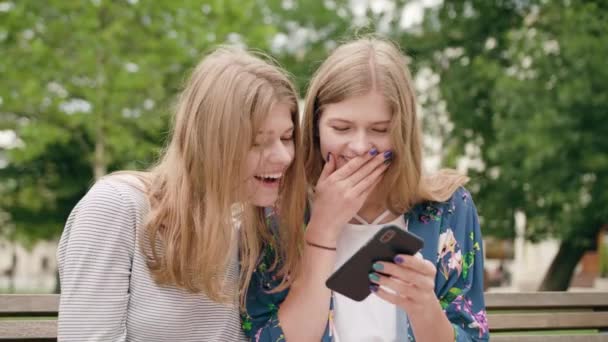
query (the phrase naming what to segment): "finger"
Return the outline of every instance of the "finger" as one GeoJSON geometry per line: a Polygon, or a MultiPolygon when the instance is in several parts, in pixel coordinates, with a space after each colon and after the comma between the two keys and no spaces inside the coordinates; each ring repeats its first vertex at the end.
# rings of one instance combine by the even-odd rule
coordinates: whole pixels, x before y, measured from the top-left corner
{"type": "Polygon", "coordinates": [[[357,195],[362,197],[364,201],[367,199],[374,190],[379,183],[381,182],[382,178],[380,177],[374,182],[366,189],[362,192],[357,195]]]}
{"type": "Polygon", "coordinates": [[[376,287],[376,289],[382,289],[387,292],[393,294],[397,296],[403,296],[406,294],[411,292],[413,288],[413,285],[406,281],[401,280],[396,278],[384,276],[382,274],[374,273],[369,273],[369,279],[371,283],[370,288],[373,292],[373,287],[376,287]]]}
{"type": "Polygon", "coordinates": [[[369,161],[379,154],[376,148],[372,148],[369,152],[358,156],[348,161],[347,163],[334,173],[337,180],[342,180],[347,178],[356,171],[358,170],[369,161]]]}
{"type": "Polygon", "coordinates": [[[390,154],[385,154],[393,152],[387,151],[386,153],[377,155],[367,163],[362,166],[348,177],[346,179],[354,186],[371,175],[378,167],[384,166],[390,164],[391,159],[390,154]]]}
{"type": "Polygon", "coordinates": [[[400,295],[399,294],[391,293],[380,287],[373,285],[369,287],[371,292],[377,294],[375,295],[379,297],[392,304],[399,305],[400,305],[404,302],[404,298],[400,295]]]}
{"type": "Polygon", "coordinates": [[[428,276],[434,277],[436,273],[436,268],[434,264],[426,259],[415,256],[408,255],[400,254],[394,257],[394,262],[403,267],[411,269],[428,276]]]}
{"type": "Polygon", "coordinates": [[[392,263],[382,262],[378,262],[373,265],[373,269],[377,272],[370,274],[370,280],[375,280],[374,273],[379,280],[387,279],[393,279],[408,283],[418,288],[425,289],[434,289],[435,282],[433,277],[421,273],[414,270],[402,267],[392,263]]]}
{"type": "Polygon", "coordinates": [[[423,304],[424,300],[427,295],[414,287],[409,287],[403,290],[405,292],[395,292],[391,289],[383,286],[371,285],[369,290],[384,300],[388,302],[396,305],[406,310],[406,312],[413,306],[423,304]]]}
{"type": "Polygon", "coordinates": [[[370,291],[389,303],[400,306],[408,302],[408,296],[400,293],[394,293],[388,290],[377,285],[370,285],[370,291]]]}
{"type": "Polygon", "coordinates": [[[328,153],[327,161],[325,163],[321,173],[318,181],[316,182],[319,182],[325,179],[331,175],[335,170],[336,163],[335,158],[331,153],[328,153]]]}
{"type": "Polygon", "coordinates": [[[404,280],[394,277],[385,275],[375,272],[369,274],[369,279],[371,283],[387,288],[397,293],[406,293],[408,288],[414,286],[409,280],[404,280]]]}
{"type": "Polygon", "coordinates": [[[363,179],[355,185],[352,189],[353,192],[358,195],[363,195],[367,196],[376,186],[382,180],[382,176],[384,172],[388,169],[388,165],[383,163],[379,166],[367,177],[363,179]]]}

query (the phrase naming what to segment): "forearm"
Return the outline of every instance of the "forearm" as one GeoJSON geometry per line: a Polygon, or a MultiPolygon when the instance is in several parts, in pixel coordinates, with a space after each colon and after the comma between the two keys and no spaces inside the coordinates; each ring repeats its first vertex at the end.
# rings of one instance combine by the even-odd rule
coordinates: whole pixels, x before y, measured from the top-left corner
{"type": "Polygon", "coordinates": [[[430,307],[424,313],[411,315],[409,318],[416,341],[427,342],[435,342],[454,341],[455,337],[453,328],[445,313],[438,302],[430,307]]]}
{"type": "MultiPolygon", "coordinates": [[[[328,320],[331,291],[326,287],[325,282],[333,271],[337,252],[307,245],[305,245],[302,268],[297,278],[292,285],[289,294],[281,306],[278,315],[287,341],[319,341],[323,336],[328,320]]],[[[311,220],[306,235],[307,240],[320,244],[335,247],[335,242],[330,238],[326,238],[311,220]]]]}

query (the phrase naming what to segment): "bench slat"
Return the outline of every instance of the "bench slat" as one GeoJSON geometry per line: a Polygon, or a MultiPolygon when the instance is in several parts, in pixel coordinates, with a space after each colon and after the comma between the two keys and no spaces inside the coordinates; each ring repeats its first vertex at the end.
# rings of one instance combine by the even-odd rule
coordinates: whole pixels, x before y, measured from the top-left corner
{"type": "Polygon", "coordinates": [[[52,339],[57,337],[57,320],[43,320],[31,321],[21,320],[23,321],[15,320],[0,320],[0,339],[20,339],[18,340],[27,339],[52,339]]]}
{"type": "Polygon", "coordinates": [[[485,294],[486,305],[488,310],[505,309],[531,309],[564,308],[578,308],[582,307],[602,309],[608,309],[608,293],[604,292],[538,292],[516,293],[495,293],[491,292],[485,294]]]}
{"type": "Polygon", "coordinates": [[[21,316],[25,315],[30,316],[38,316],[42,315],[57,316],[57,313],[59,305],[59,295],[53,294],[27,295],[7,294],[9,295],[0,295],[0,316],[21,316]]]}
{"type": "Polygon", "coordinates": [[[587,329],[604,328],[608,326],[608,312],[559,312],[549,313],[528,313],[506,314],[490,314],[488,320],[491,331],[541,330],[578,329],[587,329]]]}
{"type": "MultiPolygon", "coordinates": [[[[604,308],[608,310],[608,293],[604,292],[599,293],[593,292],[546,292],[514,293],[497,293],[491,292],[485,294],[486,305],[489,310],[504,309],[535,309],[558,308],[575,308],[584,307],[602,309],[604,308]]],[[[46,313],[57,312],[59,303],[59,295],[55,294],[25,295],[5,295],[0,295],[0,314],[28,312],[33,313],[39,312],[46,313]]]]}
{"type": "MultiPolygon", "coordinates": [[[[553,292],[519,293],[492,293],[485,293],[487,309],[491,311],[504,310],[529,310],[529,313],[510,313],[490,312],[488,318],[489,324],[492,332],[539,331],[545,330],[570,329],[606,329],[608,325],[608,292],[553,292]],[[554,310],[546,312],[535,312],[533,311],[554,310]],[[558,309],[564,309],[567,311],[554,311],[558,309]],[[579,308],[583,311],[573,312],[579,308]]],[[[52,294],[42,295],[0,295],[0,316],[56,316],[59,304],[59,295],[52,294]]],[[[57,320],[0,320],[0,340],[9,339],[17,339],[21,341],[51,341],[56,338],[57,330],[57,320]]],[[[608,333],[594,335],[550,335],[551,340],[562,341],[587,342],[608,341],[608,333]]],[[[548,336],[540,335],[536,336],[518,335],[493,335],[492,340],[502,342],[506,341],[545,342],[548,336]]]]}
{"type": "Polygon", "coordinates": [[[491,341],[496,342],[546,342],[549,340],[552,342],[604,342],[608,341],[608,334],[597,334],[595,335],[544,335],[546,336],[538,335],[510,335],[512,336],[504,335],[491,335],[491,341]]]}

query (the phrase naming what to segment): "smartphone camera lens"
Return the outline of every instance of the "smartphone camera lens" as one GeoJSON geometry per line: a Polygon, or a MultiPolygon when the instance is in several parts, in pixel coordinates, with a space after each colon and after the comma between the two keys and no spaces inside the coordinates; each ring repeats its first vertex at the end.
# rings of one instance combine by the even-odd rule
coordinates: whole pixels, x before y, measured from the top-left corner
{"type": "Polygon", "coordinates": [[[386,243],[392,239],[395,235],[395,232],[392,230],[390,230],[386,232],[380,237],[380,242],[385,243],[386,243]]]}

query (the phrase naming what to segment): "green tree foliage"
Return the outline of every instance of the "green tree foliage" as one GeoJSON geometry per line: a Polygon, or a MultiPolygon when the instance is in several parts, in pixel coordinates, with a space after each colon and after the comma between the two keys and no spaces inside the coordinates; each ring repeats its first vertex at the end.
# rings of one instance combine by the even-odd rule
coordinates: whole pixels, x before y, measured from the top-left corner
{"type": "Polygon", "coordinates": [[[466,145],[471,143],[479,147],[484,167],[469,170],[486,234],[508,237],[514,236],[514,213],[521,211],[527,215],[526,238],[535,241],[551,236],[562,240],[560,250],[542,285],[542,289],[565,289],[576,265],[585,250],[593,246],[598,229],[608,221],[608,194],[604,189],[608,188],[608,99],[608,71],[605,66],[605,58],[608,54],[608,9],[603,1],[507,1],[491,2],[479,1],[447,1],[440,7],[428,13],[423,36],[406,37],[419,45],[422,64],[431,66],[440,76],[441,93],[454,126],[449,139],[451,162],[464,153],[466,145]]]}
{"type": "Polygon", "coordinates": [[[406,31],[400,26],[403,10],[411,1],[382,2],[385,8],[352,6],[355,2],[343,0],[307,1],[303,0],[149,1],[44,1],[26,0],[0,3],[0,134],[14,131],[19,139],[13,147],[0,147],[0,228],[27,242],[57,236],[70,210],[95,179],[113,169],[140,169],[149,165],[157,155],[167,135],[170,107],[186,75],[209,46],[224,42],[241,44],[272,53],[286,69],[294,74],[302,95],[314,70],[335,45],[358,34],[381,32],[399,42],[411,57],[413,72],[428,70],[437,77],[438,93],[421,95],[426,130],[444,135],[444,165],[455,165],[459,157],[472,151],[484,164],[469,171],[486,236],[514,237],[514,213],[523,211],[527,218],[526,237],[534,242],[553,235],[563,242],[543,288],[565,289],[573,269],[585,249],[592,245],[598,228],[608,222],[608,141],[604,133],[608,131],[608,70],[604,65],[608,53],[607,6],[605,1],[446,0],[428,10],[421,25],[406,31]],[[452,127],[446,126],[442,116],[448,114],[452,127]]]}
{"type": "Polygon", "coordinates": [[[210,46],[220,43],[235,43],[267,49],[275,30],[273,26],[260,24],[261,13],[255,1],[173,1],[43,1],[26,0],[2,3],[0,15],[0,129],[4,135],[14,131],[19,141],[11,148],[4,146],[0,151],[4,164],[0,171],[0,211],[5,221],[2,225],[4,233],[26,241],[54,237],[59,233],[68,213],[94,180],[112,170],[126,168],[145,168],[156,157],[167,134],[169,113],[175,96],[188,72],[210,46]]]}

